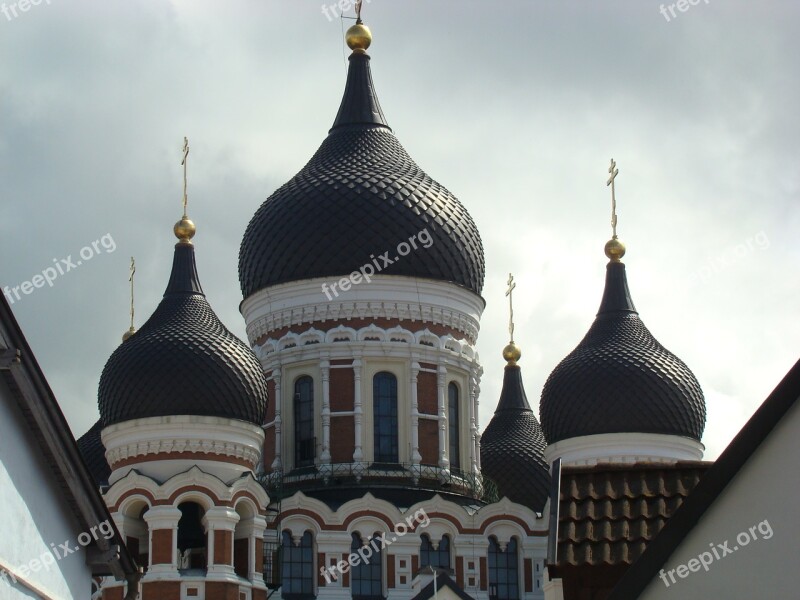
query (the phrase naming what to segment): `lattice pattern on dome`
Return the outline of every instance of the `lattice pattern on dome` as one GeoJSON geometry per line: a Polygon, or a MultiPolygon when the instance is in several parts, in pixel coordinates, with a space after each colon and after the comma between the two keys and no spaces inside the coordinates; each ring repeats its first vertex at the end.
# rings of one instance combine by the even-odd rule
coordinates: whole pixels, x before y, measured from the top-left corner
{"type": "Polygon", "coordinates": [[[585,435],[626,432],[669,434],[700,440],[704,429],[706,414],[703,392],[690,369],[656,340],[635,312],[612,311],[599,314],[583,340],[551,373],[542,391],[540,410],[543,430],[549,443],[585,435]]]}

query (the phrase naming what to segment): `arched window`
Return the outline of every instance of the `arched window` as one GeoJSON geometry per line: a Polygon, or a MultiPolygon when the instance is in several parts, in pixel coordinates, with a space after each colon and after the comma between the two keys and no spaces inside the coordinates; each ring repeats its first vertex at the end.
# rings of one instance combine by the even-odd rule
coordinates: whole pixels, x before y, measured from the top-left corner
{"type": "Polygon", "coordinates": [[[449,444],[449,459],[451,467],[456,469],[460,468],[459,411],[459,391],[457,385],[451,382],[448,387],[448,422],[449,444]]]}
{"type": "Polygon", "coordinates": [[[511,538],[507,545],[506,550],[502,552],[496,539],[493,535],[489,540],[488,562],[489,590],[490,600],[519,600],[519,584],[517,543],[515,538],[511,538]]]}
{"type": "Polygon", "coordinates": [[[426,534],[421,535],[420,558],[420,568],[428,566],[449,570],[451,569],[450,562],[450,541],[448,536],[444,534],[439,543],[437,549],[434,549],[430,537],[426,534]]]}
{"type": "Polygon", "coordinates": [[[302,376],[295,381],[294,402],[295,468],[314,465],[316,440],[314,434],[314,404],[313,379],[309,376],[302,376]]]}
{"type": "Polygon", "coordinates": [[[373,377],[373,411],[374,433],[374,462],[399,463],[397,380],[393,374],[386,372],[380,372],[373,377]]]}
{"type": "Polygon", "coordinates": [[[351,569],[351,594],[353,600],[377,600],[383,598],[382,566],[382,558],[380,537],[376,535],[369,541],[369,545],[362,550],[362,541],[359,532],[354,532],[351,537],[351,553],[358,553],[361,558],[351,569]]]}
{"type": "Polygon", "coordinates": [[[207,544],[207,538],[202,522],[204,512],[201,506],[193,502],[184,502],[178,505],[181,515],[178,523],[177,540],[179,567],[184,569],[195,568],[205,568],[205,551],[207,544]]]}
{"type": "Polygon", "coordinates": [[[284,531],[282,535],[281,596],[285,599],[301,600],[313,598],[314,568],[312,537],[311,532],[307,531],[303,534],[299,545],[295,546],[289,531],[284,531]]]}

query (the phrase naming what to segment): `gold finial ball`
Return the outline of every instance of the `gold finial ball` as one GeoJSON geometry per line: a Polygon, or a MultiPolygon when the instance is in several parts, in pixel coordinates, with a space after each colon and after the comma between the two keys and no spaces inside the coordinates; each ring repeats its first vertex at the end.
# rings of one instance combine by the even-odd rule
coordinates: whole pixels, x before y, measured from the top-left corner
{"type": "Polygon", "coordinates": [[[365,25],[358,23],[349,28],[346,33],[346,42],[349,48],[355,51],[358,50],[367,50],[371,44],[372,40],[372,35],[370,29],[365,25]]]}
{"type": "Polygon", "coordinates": [[[521,359],[521,351],[517,345],[512,341],[504,348],[502,353],[504,360],[506,360],[509,365],[515,365],[517,361],[521,359]]]}
{"type": "Polygon", "coordinates": [[[124,333],[122,337],[122,341],[124,342],[131,338],[134,334],[136,330],[132,327],[124,333]]]}
{"type": "Polygon", "coordinates": [[[619,262],[621,258],[625,255],[626,250],[625,245],[616,238],[613,238],[606,243],[604,248],[605,254],[612,262],[619,262]]]}
{"type": "Polygon", "coordinates": [[[189,242],[194,236],[196,232],[196,225],[188,217],[184,216],[175,225],[173,230],[176,237],[183,242],[189,242]]]}

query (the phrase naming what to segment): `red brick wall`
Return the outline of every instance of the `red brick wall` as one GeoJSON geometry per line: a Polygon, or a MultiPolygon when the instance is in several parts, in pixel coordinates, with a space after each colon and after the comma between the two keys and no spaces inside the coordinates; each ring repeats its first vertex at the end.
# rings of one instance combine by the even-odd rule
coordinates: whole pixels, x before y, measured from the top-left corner
{"type": "Polygon", "coordinates": [[[396,574],[395,576],[396,566],[396,556],[392,555],[387,555],[387,582],[388,588],[394,588],[395,586],[396,574]]]}
{"type": "MultiPolygon", "coordinates": [[[[142,588],[142,600],[180,600],[180,582],[176,581],[156,581],[143,583],[142,588]]],[[[206,597],[210,599],[213,598],[218,598],[218,596],[213,596],[208,593],[208,586],[206,589],[206,597]]]]}
{"type": "Polygon", "coordinates": [[[205,598],[208,600],[239,600],[239,585],[235,583],[221,582],[206,582],[205,587],[205,598]]]}
{"type": "Polygon", "coordinates": [[[275,457],[275,430],[274,427],[265,430],[265,438],[263,452],[263,459],[262,457],[264,468],[266,473],[271,473],[272,469],[271,465],[275,457]]]}
{"type": "Polygon", "coordinates": [[[422,414],[436,415],[438,412],[438,404],[437,373],[420,372],[418,376],[418,411],[422,414]]]}
{"type": "Polygon", "coordinates": [[[525,592],[533,592],[533,566],[532,559],[526,558],[524,561],[524,580],[525,592]]]}
{"type": "Polygon", "coordinates": [[[102,600],[123,600],[124,597],[123,592],[124,591],[122,586],[117,587],[103,589],[102,600]]]}
{"type": "Polygon", "coordinates": [[[420,418],[419,420],[418,435],[421,460],[423,464],[435,465],[438,464],[438,451],[439,447],[438,434],[438,421],[420,418]]]}
{"type": "Polygon", "coordinates": [[[465,586],[465,580],[464,557],[458,556],[460,557],[456,557],[456,581],[458,586],[463,589],[465,586]]]}
{"type": "Polygon", "coordinates": [[[335,369],[330,369],[330,403],[331,411],[352,411],[354,408],[354,374],[353,369],[347,369],[337,368],[335,369]]]}
{"type": "Polygon", "coordinates": [[[223,530],[214,530],[214,564],[231,565],[231,560],[230,556],[232,545],[232,532],[223,530]]]}
{"type": "Polygon", "coordinates": [[[416,577],[417,572],[419,569],[419,558],[417,555],[413,555],[411,559],[411,569],[412,579],[415,575],[416,577]]]}
{"type": "Polygon", "coordinates": [[[261,573],[263,570],[264,565],[263,546],[263,539],[257,536],[255,543],[255,568],[256,572],[261,573]]]}
{"type": "Polygon", "coordinates": [[[354,450],[354,416],[331,416],[331,459],[333,463],[347,463],[352,462],[354,450]]]}
{"type": "Polygon", "coordinates": [[[153,554],[151,564],[170,564],[172,561],[172,556],[173,534],[172,530],[153,530],[152,547],[153,554]]]}
{"type": "MultiPolygon", "coordinates": [[[[317,563],[319,568],[327,566],[326,559],[326,553],[318,553],[318,558],[317,563]]],[[[324,587],[327,583],[326,579],[322,572],[318,570],[318,583],[317,581],[319,587],[324,587]]]]}
{"type": "Polygon", "coordinates": [[[488,574],[487,561],[486,557],[480,557],[479,561],[480,575],[480,590],[488,590],[488,574]]]}

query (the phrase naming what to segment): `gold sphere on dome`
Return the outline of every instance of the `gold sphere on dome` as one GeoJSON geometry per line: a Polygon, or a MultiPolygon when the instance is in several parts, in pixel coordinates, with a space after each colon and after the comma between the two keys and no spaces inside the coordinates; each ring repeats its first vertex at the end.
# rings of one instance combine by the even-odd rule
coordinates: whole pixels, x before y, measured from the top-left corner
{"type": "Polygon", "coordinates": [[[512,341],[504,348],[502,353],[504,360],[506,360],[509,365],[514,366],[521,357],[521,351],[517,345],[512,341]]]}
{"type": "Polygon", "coordinates": [[[613,262],[619,262],[621,258],[625,255],[626,249],[624,244],[615,237],[607,242],[604,249],[606,256],[613,262]]]}
{"type": "Polygon", "coordinates": [[[367,50],[371,44],[372,40],[372,35],[370,30],[367,26],[360,23],[357,23],[349,28],[346,33],[346,42],[349,48],[355,51],[358,50],[367,50]]]}
{"type": "Polygon", "coordinates": [[[122,337],[122,341],[124,342],[131,338],[134,334],[136,330],[132,327],[124,333],[122,337]]]}
{"type": "Polygon", "coordinates": [[[176,237],[182,242],[189,243],[196,233],[196,225],[188,217],[184,216],[175,225],[173,230],[176,237]]]}

